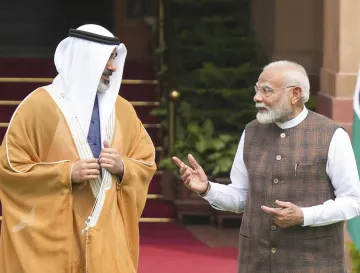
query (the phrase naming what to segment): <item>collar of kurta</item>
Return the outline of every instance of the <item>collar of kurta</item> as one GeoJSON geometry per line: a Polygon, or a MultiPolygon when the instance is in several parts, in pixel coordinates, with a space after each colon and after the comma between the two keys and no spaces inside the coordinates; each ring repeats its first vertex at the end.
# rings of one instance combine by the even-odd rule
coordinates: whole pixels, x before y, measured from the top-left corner
{"type": "Polygon", "coordinates": [[[304,105],[303,109],[300,114],[295,117],[292,119],[283,123],[276,123],[278,127],[279,127],[282,129],[288,129],[294,127],[298,125],[307,117],[308,113],[308,110],[304,105]]]}

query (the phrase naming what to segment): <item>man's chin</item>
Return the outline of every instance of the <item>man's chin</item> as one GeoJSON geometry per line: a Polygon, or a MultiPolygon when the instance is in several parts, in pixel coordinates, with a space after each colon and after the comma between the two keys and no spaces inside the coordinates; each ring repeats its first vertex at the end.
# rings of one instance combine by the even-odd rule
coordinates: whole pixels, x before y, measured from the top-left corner
{"type": "Polygon", "coordinates": [[[265,120],[259,119],[257,117],[258,122],[261,124],[271,124],[275,122],[269,120],[265,120]]]}
{"type": "Polygon", "coordinates": [[[100,93],[103,93],[107,91],[110,87],[109,81],[101,80],[99,83],[97,91],[100,93]]]}
{"type": "Polygon", "coordinates": [[[256,116],[256,120],[257,119],[259,123],[264,124],[270,124],[275,122],[270,116],[262,113],[258,112],[256,116]]]}

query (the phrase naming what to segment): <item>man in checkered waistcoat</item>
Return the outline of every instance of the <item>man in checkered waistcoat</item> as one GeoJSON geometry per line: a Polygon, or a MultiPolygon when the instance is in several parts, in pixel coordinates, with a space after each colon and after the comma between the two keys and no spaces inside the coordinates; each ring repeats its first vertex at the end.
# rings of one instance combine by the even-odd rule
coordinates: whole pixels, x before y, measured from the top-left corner
{"type": "Polygon", "coordinates": [[[344,257],[344,221],[360,215],[360,184],[354,155],[349,137],[345,130],[331,120],[307,109],[304,104],[309,100],[310,86],[306,71],[301,65],[288,61],[277,61],[265,66],[255,86],[254,102],[258,112],[255,120],[249,123],[242,134],[231,172],[231,184],[225,185],[209,182],[204,171],[192,156],[188,156],[191,167],[186,165],[179,158],[173,158],[180,170],[184,184],[207,200],[214,208],[243,214],[239,237],[238,273],[264,273],[268,272],[285,273],[311,272],[316,273],[347,273],[344,257]]]}

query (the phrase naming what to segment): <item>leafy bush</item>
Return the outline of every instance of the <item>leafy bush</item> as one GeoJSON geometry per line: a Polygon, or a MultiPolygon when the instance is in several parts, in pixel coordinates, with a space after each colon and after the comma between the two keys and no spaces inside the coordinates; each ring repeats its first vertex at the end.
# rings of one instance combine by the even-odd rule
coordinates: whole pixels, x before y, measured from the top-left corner
{"type": "MultiPolygon", "coordinates": [[[[240,137],[246,124],[255,117],[255,109],[252,99],[254,92],[254,85],[261,70],[260,62],[258,61],[259,49],[252,34],[250,27],[250,0],[168,0],[166,28],[169,60],[169,69],[172,76],[168,77],[167,86],[176,87],[181,93],[181,100],[177,103],[176,118],[176,136],[173,153],[180,158],[185,159],[188,153],[192,153],[209,175],[228,175],[230,170],[240,137]]],[[[170,155],[161,160],[159,167],[176,170],[170,155]]],[[[163,108],[155,111],[157,115],[168,116],[167,98],[163,98],[163,108]]]]}
{"type": "Polygon", "coordinates": [[[350,255],[352,262],[352,272],[355,273],[359,273],[360,271],[360,253],[358,249],[356,248],[354,244],[350,244],[349,248],[350,250],[350,255]]]}

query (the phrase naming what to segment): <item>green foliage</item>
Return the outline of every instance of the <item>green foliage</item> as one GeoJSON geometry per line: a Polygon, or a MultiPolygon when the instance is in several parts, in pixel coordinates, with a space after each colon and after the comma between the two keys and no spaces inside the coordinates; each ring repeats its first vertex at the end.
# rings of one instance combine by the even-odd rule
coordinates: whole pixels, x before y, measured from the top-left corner
{"type": "Polygon", "coordinates": [[[352,263],[352,272],[355,273],[359,273],[360,271],[360,253],[357,248],[356,248],[354,244],[350,244],[349,247],[350,251],[350,255],[352,263]]]}
{"type": "MultiPolygon", "coordinates": [[[[168,0],[166,28],[169,60],[169,70],[171,74],[167,79],[167,86],[177,88],[181,93],[181,97],[176,106],[176,136],[173,154],[184,160],[188,153],[192,153],[209,175],[228,175],[230,170],[240,137],[245,125],[255,117],[255,110],[252,99],[254,92],[254,85],[261,70],[258,54],[259,49],[250,29],[250,0],[168,0]]],[[[160,162],[160,167],[176,170],[170,155],[160,162]]],[[[162,108],[155,113],[166,118],[168,114],[168,100],[164,96],[162,108]]]]}
{"type": "MultiPolygon", "coordinates": [[[[182,141],[176,141],[174,149],[177,156],[183,159],[186,159],[189,152],[196,158],[199,164],[205,167],[208,175],[217,175],[227,173],[233,161],[233,158],[237,148],[238,137],[230,134],[214,134],[214,127],[213,122],[208,118],[202,125],[194,122],[190,122],[185,126],[186,134],[184,131],[178,134],[178,138],[182,141]]],[[[177,169],[170,157],[167,157],[162,160],[159,165],[160,168],[164,168],[176,171],[177,169]]]]}
{"type": "Polygon", "coordinates": [[[314,111],[316,110],[316,95],[310,95],[308,102],[306,103],[306,107],[311,110],[314,111]]]}

